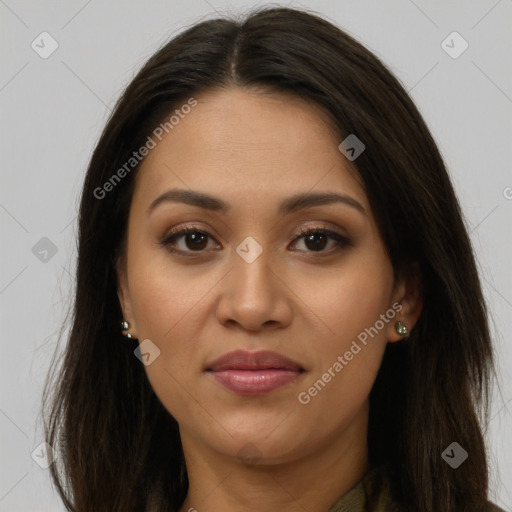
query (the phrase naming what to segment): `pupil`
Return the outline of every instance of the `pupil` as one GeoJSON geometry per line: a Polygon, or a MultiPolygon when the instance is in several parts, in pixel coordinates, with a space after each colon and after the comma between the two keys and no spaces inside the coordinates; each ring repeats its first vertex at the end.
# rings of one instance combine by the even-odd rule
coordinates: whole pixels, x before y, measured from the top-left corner
{"type": "Polygon", "coordinates": [[[307,237],[306,238],[306,244],[308,248],[317,249],[321,248],[320,249],[324,248],[325,244],[321,242],[325,242],[326,237],[325,236],[325,235],[321,233],[316,233],[318,234],[312,234],[307,237]],[[324,239],[323,240],[318,243],[318,237],[322,237],[324,239]],[[313,242],[312,247],[309,247],[308,242],[313,242]]]}
{"type": "Polygon", "coordinates": [[[188,235],[193,241],[193,247],[189,247],[189,248],[202,249],[206,244],[204,243],[206,239],[206,238],[205,234],[195,233],[193,233],[188,235]]]}

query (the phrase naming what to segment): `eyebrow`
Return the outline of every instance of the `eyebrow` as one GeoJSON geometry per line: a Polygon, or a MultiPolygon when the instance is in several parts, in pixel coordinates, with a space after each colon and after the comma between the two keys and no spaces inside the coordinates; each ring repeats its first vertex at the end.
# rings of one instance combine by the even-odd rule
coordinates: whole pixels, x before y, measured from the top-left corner
{"type": "MultiPolygon", "coordinates": [[[[279,204],[277,213],[280,215],[286,215],[307,208],[337,203],[341,203],[351,207],[366,215],[364,207],[356,200],[350,196],[343,194],[328,192],[318,192],[316,193],[300,193],[285,199],[279,204]]],[[[150,205],[147,211],[148,215],[156,208],[160,205],[167,202],[173,202],[182,203],[225,214],[229,213],[231,206],[223,200],[207,194],[195,191],[182,189],[172,189],[157,197],[150,205]]]]}

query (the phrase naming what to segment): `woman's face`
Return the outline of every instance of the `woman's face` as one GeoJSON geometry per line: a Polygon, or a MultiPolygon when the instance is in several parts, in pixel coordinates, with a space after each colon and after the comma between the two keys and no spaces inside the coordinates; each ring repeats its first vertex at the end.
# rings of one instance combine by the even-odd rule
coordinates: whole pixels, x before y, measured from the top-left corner
{"type": "Polygon", "coordinates": [[[316,108],[296,97],[232,88],[197,96],[197,106],[181,110],[179,120],[148,154],[139,170],[129,217],[126,263],[119,266],[120,300],[132,335],[142,343],[147,375],[158,398],[179,423],[184,447],[194,444],[226,456],[242,458],[248,454],[262,463],[276,464],[292,461],[350,435],[365,444],[369,394],[381,362],[386,343],[400,339],[393,326],[398,319],[412,327],[417,317],[409,305],[406,284],[394,283],[392,268],[365,193],[348,161],[338,148],[342,140],[316,108]],[[295,367],[260,359],[251,371],[239,358],[222,367],[213,362],[234,350],[275,352],[297,363],[295,367]],[[171,198],[171,191],[212,196],[202,206],[171,198]],[[325,194],[339,194],[340,200],[310,199],[325,194]],[[175,230],[186,227],[191,232],[171,237],[175,230]]]}

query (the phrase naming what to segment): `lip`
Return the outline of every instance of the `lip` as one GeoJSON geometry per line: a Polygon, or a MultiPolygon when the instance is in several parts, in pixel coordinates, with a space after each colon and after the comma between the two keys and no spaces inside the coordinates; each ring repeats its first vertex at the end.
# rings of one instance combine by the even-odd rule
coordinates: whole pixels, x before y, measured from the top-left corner
{"type": "Polygon", "coordinates": [[[242,350],[238,350],[225,354],[206,367],[205,371],[211,374],[219,384],[239,394],[252,396],[268,393],[293,381],[302,375],[305,371],[298,363],[276,352],[268,351],[251,352],[242,350]]]}

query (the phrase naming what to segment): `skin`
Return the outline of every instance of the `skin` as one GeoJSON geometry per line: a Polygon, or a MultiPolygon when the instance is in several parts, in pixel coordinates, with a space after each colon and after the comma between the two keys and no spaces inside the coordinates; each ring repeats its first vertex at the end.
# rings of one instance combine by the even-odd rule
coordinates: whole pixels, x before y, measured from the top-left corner
{"type": "Polygon", "coordinates": [[[161,353],[145,370],[151,385],[164,406],[178,420],[190,484],[188,495],[180,511],[326,511],[361,479],[368,469],[367,448],[368,398],[387,344],[401,339],[393,324],[400,319],[412,330],[421,312],[418,286],[412,281],[395,282],[392,266],[355,168],[338,149],[341,139],[320,109],[294,96],[232,87],[196,96],[199,104],[152,149],[139,168],[129,218],[125,258],[118,262],[119,296],[125,318],[130,324],[130,333],[140,341],[150,339],[161,353]],[[204,371],[207,364],[235,349],[276,351],[300,363],[306,371],[296,380],[263,396],[241,396],[225,388],[204,371]],[[397,301],[404,308],[315,396],[306,405],[298,402],[298,394],[309,389],[349,348],[359,333],[371,326],[397,301]],[[365,213],[343,203],[315,206],[279,217],[276,205],[294,193],[324,191],[345,194],[361,203],[365,213]],[[180,203],[163,202],[148,215],[148,207],[158,196],[173,188],[190,189],[216,196],[232,205],[227,215],[180,203]],[[174,246],[194,257],[178,256],[159,244],[173,227],[186,225],[210,234],[198,252],[187,235],[176,239],[174,246]],[[320,228],[325,226],[350,239],[351,246],[337,248],[336,241],[328,237],[319,250],[304,237],[297,239],[299,228],[320,228]],[[248,264],[235,250],[248,235],[254,238],[264,251],[248,264]],[[249,463],[240,456],[239,451],[255,456],[249,463]]]}

